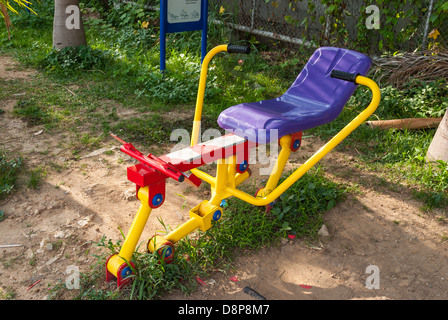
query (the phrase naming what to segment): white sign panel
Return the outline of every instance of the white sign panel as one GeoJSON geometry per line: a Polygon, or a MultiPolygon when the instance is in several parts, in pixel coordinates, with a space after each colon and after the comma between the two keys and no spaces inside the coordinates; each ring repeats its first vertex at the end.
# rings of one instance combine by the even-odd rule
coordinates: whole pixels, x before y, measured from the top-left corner
{"type": "Polygon", "coordinates": [[[173,23],[196,22],[200,20],[201,4],[201,0],[167,0],[167,19],[169,23],[173,24],[173,23]]]}

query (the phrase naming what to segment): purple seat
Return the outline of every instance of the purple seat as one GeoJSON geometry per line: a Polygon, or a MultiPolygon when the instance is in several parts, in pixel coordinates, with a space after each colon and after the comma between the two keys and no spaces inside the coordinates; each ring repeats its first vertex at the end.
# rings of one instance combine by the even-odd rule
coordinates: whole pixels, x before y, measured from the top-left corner
{"type": "Polygon", "coordinates": [[[332,47],[321,47],[315,51],[294,82],[288,90],[278,98],[250,103],[244,103],[230,107],[222,112],[218,118],[218,123],[222,129],[228,130],[251,141],[259,143],[268,143],[272,140],[278,139],[285,135],[306,130],[331,122],[338,116],[356,88],[355,84],[347,81],[331,78],[330,74],[333,69],[357,74],[366,75],[372,63],[369,57],[355,51],[332,47]]]}

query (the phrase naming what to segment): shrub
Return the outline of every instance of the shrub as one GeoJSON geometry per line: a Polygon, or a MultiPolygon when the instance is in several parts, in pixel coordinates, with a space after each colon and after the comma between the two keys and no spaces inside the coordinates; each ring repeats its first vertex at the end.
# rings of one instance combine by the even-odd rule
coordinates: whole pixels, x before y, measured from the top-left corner
{"type": "Polygon", "coordinates": [[[49,71],[57,71],[61,72],[81,70],[104,69],[105,66],[112,61],[112,57],[109,52],[81,45],[76,47],[68,47],[61,49],[52,49],[45,58],[40,61],[40,66],[49,71]]]}

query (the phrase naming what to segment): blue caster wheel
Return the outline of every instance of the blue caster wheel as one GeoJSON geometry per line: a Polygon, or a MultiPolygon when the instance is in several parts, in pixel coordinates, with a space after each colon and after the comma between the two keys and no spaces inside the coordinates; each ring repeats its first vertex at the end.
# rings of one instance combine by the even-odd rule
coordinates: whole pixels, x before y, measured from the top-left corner
{"type": "Polygon", "coordinates": [[[147,249],[148,247],[148,252],[156,252],[159,256],[165,263],[169,264],[173,262],[174,256],[174,244],[160,236],[155,236],[148,241],[147,249]]]}

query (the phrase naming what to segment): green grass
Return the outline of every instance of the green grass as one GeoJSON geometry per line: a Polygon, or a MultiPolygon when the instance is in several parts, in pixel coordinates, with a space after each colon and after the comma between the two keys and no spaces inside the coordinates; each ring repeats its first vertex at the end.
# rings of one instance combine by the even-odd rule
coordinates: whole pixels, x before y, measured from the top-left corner
{"type": "Polygon", "coordinates": [[[27,182],[27,186],[32,189],[37,189],[41,183],[42,180],[46,173],[44,169],[40,167],[28,171],[30,172],[29,173],[27,182]]]}
{"type": "Polygon", "coordinates": [[[19,100],[17,104],[14,107],[13,114],[20,117],[26,121],[30,125],[47,124],[54,121],[51,116],[48,110],[44,107],[38,104],[34,98],[26,100],[19,100]]]}
{"type": "Polygon", "coordinates": [[[0,149],[0,199],[7,196],[9,194],[15,189],[16,189],[18,176],[21,168],[23,164],[23,160],[21,156],[15,157],[11,156],[6,150],[0,149]]]}

